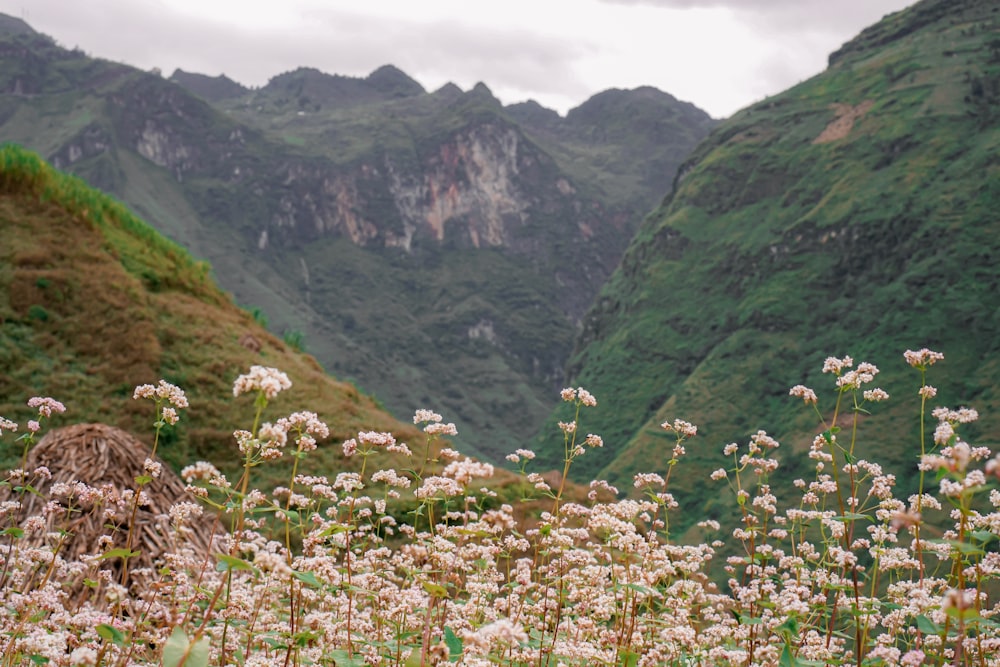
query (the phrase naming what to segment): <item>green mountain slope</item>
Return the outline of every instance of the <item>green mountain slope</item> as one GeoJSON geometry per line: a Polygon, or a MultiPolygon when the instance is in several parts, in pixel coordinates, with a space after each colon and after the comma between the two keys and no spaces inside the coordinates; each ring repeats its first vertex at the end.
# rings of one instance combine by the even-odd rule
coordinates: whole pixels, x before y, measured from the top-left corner
{"type": "Polygon", "coordinates": [[[429,94],[397,68],[385,67],[360,80],[303,69],[285,73],[258,90],[240,89],[223,80],[175,72],[175,81],[65,50],[41,34],[13,34],[0,40],[0,138],[22,144],[129,204],[153,226],[210,263],[220,283],[240,303],[266,313],[272,330],[304,343],[325,368],[374,392],[395,415],[431,404],[458,424],[462,444],[496,459],[532,438],[553,404],[578,325],[597,290],[617,264],[641,214],[658,201],[684,156],[714,123],[705,113],[651,90],[616,91],[577,114],[539,126],[521,120],[517,109],[505,109],[482,84],[466,93],[451,85],[429,94]],[[610,134],[601,142],[588,140],[603,126],[610,134]],[[630,118],[642,120],[630,134],[630,118]]]}
{"type": "MultiPolygon", "coordinates": [[[[209,277],[209,267],[135,217],[123,205],[46,165],[38,156],[10,144],[0,148],[0,348],[0,415],[24,424],[35,411],[24,404],[31,395],[53,396],[67,405],[67,411],[54,424],[99,421],[122,427],[148,442],[152,436],[152,405],[131,399],[134,386],[164,379],[185,389],[191,405],[175,429],[168,429],[162,455],[176,465],[209,459],[226,471],[240,465],[232,431],[252,424],[252,401],[232,398],[232,381],[255,364],[277,367],[288,374],[294,386],[274,399],[266,417],[272,420],[295,410],[313,410],[331,425],[331,438],[316,453],[316,469],[329,473],[352,467],[353,460],[344,460],[338,443],[361,430],[388,430],[413,443],[421,443],[421,432],[392,418],[351,385],[330,379],[312,357],[296,352],[262,328],[248,313],[236,307],[209,277]]],[[[280,480],[287,480],[287,469],[280,465],[261,474],[280,480]]],[[[17,461],[21,451],[5,450],[0,455],[5,466],[17,461]]]]}
{"type": "MultiPolygon", "coordinates": [[[[794,384],[832,389],[831,377],[819,374],[824,357],[848,355],[874,363],[883,371],[878,380],[894,400],[875,407],[886,430],[865,435],[879,446],[878,461],[912,466],[918,377],[903,361],[902,351],[927,346],[947,355],[930,379],[939,389],[936,405],[975,404],[984,415],[977,434],[988,439],[1000,438],[1000,290],[997,260],[1000,249],[1000,39],[997,2],[926,0],[871,27],[834,54],[827,71],[720,124],[680,169],[673,195],[644,221],[623,260],[589,312],[571,364],[571,378],[597,395],[601,405],[587,417],[586,429],[604,435],[609,458],[581,458],[578,476],[603,475],[627,487],[632,472],[665,466],[669,441],[658,424],[679,417],[701,426],[678,487],[689,492],[685,524],[715,511],[706,473],[724,464],[721,447],[764,428],[799,453],[811,442],[816,422],[787,391],[794,384]]],[[[548,463],[558,460],[559,443],[544,443],[548,463]]],[[[792,470],[802,463],[786,451],[792,470]]]]}

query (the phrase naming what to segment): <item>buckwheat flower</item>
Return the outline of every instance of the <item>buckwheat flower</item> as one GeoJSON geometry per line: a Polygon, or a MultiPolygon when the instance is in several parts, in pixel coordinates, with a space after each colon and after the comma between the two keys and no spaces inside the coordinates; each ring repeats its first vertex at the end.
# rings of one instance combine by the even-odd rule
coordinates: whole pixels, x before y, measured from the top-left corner
{"type": "Polygon", "coordinates": [[[953,426],[948,422],[940,422],[935,430],[933,438],[935,443],[939,445],[945,445],[956,435],[953,426]]]}
{"type": "Polygon", "coordinates": [[[176,424],[179,418],[177,412],[173,407],[166,406],[161,409],[161,417],[164,422],[170,425],[176,424]]]}
{"type": "Polygon", "coordinates": [[[834,357],[828,357],[824,362],[822,370],[823,373],[832,373],[838,375],[845,369],[850,368],[853,364],[853,359],[849,356],[847,356],[842,359],[838,359],[834,357]]]}
{"type": "Polygon", "coordinates": [[[18,427],[17,423],[5,418],[0,417],[0,435],[2,435],[4,431],[12,432],[16,431],[18,427]]]}
{"type": "Polygon", "coordinates": [[[689,422],[680,419],[676,419],[672,422],[663,422],[660,427],[669,431],[673,431],[683,437],[694,437],[697,433],[697,427],[689,422]]]}
{"type": "Polygon", "coordinates": [[[536,456],[535,452],[531,450],[525,449],[517,449],[515,453],[519,456],[527,460],[533,460],[536,456]]]}
{"type": "Polygon", "coordinates": [[[195,481],[207,481],[221,474],[214,465],[205,461],[199,461],[182,469],[181,473],[181,477],[185,482],[189,484],[195,481]]]}
{"type": "Polygon", "coordinates": [[[342,445],[343,453],[345,457],[350,457],[357,453],[358,448],[358,444],[356,440],[352,438],[345,441],[342,445]]]}
{"type": "Polygon", "coordinates": [[[437,423],[442,421],[442,416],[439,414],[427,409],[417,409],[413,418],[413,423],[416,424],[427,422],[437,423]]]}
{"type": "Polygon", "coordinates": [[[731,443],[724,446],[723,452],[725,456],[730,456],[734,454],[738,451],[739,446],[735,443],[731,443]]]}
{"type": "Polygon", "coordinates": [[[566,402],[572,402],[576,400],[576,391],[572,388],[563,388],[560,393],[561,399],[566,402]]]}
{"type": "Polygon", "coordinates": [[[454,423],[431,423],[426,425],[423,429],[424,432],[430,435],[438,435],[453,436],[457,435],[457,429],[454,423]]]}
{"type": "Polygon", "coordinates": [[[918,667],[924,663],[926,657],[923,651],[919,649],[913,649],[902,655],[899,661],[902,667],[918,667]]]}
{"type": "Polygon", "coordinates": [[[162,471],[162,464],[147,457],[144,462],[144,472],[149,476],[155,479],[161,475],[162,471]]]}
{"type": "Polygon", "coordinates": [[[526,479],[529,483],[533,484],[536,489],[543,491],[550,491],[551,487],[547,484],[539,473],[529,473],[526,479]]]}
{"type": "Polygon", "coordinates": [[[37,433],[40,429],[40,423],[35,420],[29,420],[27,423],[27,428],[29,432],[33,433],[37,433]]]}
{"type": "Polygon", "coordinates": [[[598,435],[592,434],[588,434],[585,439],[585,444],[590,447],[595,448],[603,447],[603,439],[598,435]]]}
{"type": "Polygon", "coordinates": [[[721,480],[727,478],[727,471],[723,468],[719,468],[712,472],[710,476],[710,480],[716,481],[721,480]]]}
{"type": "Polygon", "coordinates": [[[924,369],[934,364],[936,361],[943,360],[944,356],[942,353],[932,351],[926,348],[917,351],[907,350],[904,353],[904,358],[908,364],[915,368],[924,369]]]}
{"type": "Polygon", "coordinates": [[[575,422],[558,422],[558,426],[563,433],[567,435],[573,434],[575,431],[577,426],[575,422]]]}
{"type": "Polygon", "coordinates": [[[941,607],[944,609],[954,608],[958,610],[965,610],[970,608],[974,605],[976,598],[976,591],[968,589],[960,591],[953,588],[947,591],[943,596],[941,602],[941,607]]]}
{"type": "Polygon", "coordinates": [[[242,454],[247,455],[254,453],[259,443],[248,430],[235,430],[233,435],[237,442],[239,449],[242,454]]]}
{"type": "Polygon", "coordinates": [[[634,475],[634,488],[640,488],[643,486],[651,485],[664,486],[664,479],[659,475],[655,473],[638,473],[634,475]]]}
{"type": "Polygon", "coordinates": [[[258,439],[268,442],[268,447],[273,448],[282,448],[286,446],[287,442],[287,432],[281,424],[273,424],[269,422],[265,422],[260,427],[258,433],[258,439]]]}
{"type": "Polygon", "coordinates": [[[816,404],[818,400],[816,393],[812,389],[800,384],[792,387],[789,391],[790,396],[801,398],[807,404],[816,404]]]}
{"type": "Polygon", "coordinates": [[[395,469],[389,469],[385,470],[380,470],[373,474],[371,478],[373,482],[383,482],[388,486],[402,488],[408,488],[411,484],[410,478],[404,476],[400,476],[395,469]]]}
{"type": "Polygon", "coordinates": [[[49,397],[41,397],[35,396],[28,400],[27,405],[33,408],[37,408],[40,417],[51,417],[53,412],[61,413],[65,412],[65,406],[60,402],[49,397]]]}
{"type": "Polygon", "coordinates": [[[463,489],[457,480],[449,478],[437,476],[429,476],[424,480],[422,485],[414,491],[415,497],[422,500],[440,495],[448,497],[462,495],[463,489]]]}
{"type": "Polygon", "coordinates": [[[69,657],[70,664],[81,667],[89,667],[97,664],[98,652],[93,648],[81,646],[74,649],[69,657]]]}
{"type": "Polygon", "coordinates": [[[519,463],[520,459],[520,458],[517,454],[513,453],[506,455],[505,459],[513,463],[519,463]]]}
{"type": "Polygon", "coordinates": [[[937,394],[937,390],[935,387],[928,385],[923,385],[918,391],[918,395],[927,400],[934,398],[937,394]]]}
{"type": "Polygon", "coordinates": [[[245,393],[260,391],[270,401],[281,391],[291,387],[291,382],[286,374],[274,368],[254,365],[247,374],[241,375],[235,380],[233,387],[233,396],[237,397],[245,393]]]}
{"type": "MultiPolygon", "coordinates": [[[[316,413],[308,411],[300,411],[291,414],[287,417],[280,418],[277,423],[281,428],[290,433],[307,434],[316,438],[325,438],[329,437],[329,429],[326,423],[319,419],[316,413]]],[[[298,439],[300,446],[302,445],[301,439],[298,439]]]]}
{"type": "Polygon", "coordinates": [[[589,407],[596,407],[597,401],[595,397],[588,391],[579,386],[576,391],[577,393],[577,400],[583,405],[589,407]]]}
{"type": "Polygon", "coordinates": [[[467,457],[462,461],[453,461],[446,466],[442,471],[442,475],[456,480],[463,485],[467,485],[475,478],[490,478],[494,475],[495,469],[491,464],[474,461],[467,457]]]}
{"type": "Polygon", "coordinates": [[[880,388],[875,388],[863,391],[863,396],[865,400],[873,402],[878,402],[886,400],[889,398],[889,394],[880,388]]]}
{"type": "Polygon", "coordinates": [[[460,452],[451,448],[442,448],[439,453],[439,458],[447,460],[456,460],[462,457],[460,452]]]}

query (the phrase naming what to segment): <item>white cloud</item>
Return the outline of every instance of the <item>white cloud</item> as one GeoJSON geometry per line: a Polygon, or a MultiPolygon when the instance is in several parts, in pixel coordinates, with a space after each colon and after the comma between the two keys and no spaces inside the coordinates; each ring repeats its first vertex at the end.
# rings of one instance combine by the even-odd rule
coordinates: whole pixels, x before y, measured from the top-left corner
{"type": "Polygon", "coordinates": [[[718,118],[823,70],[828,53],[887,12],[911,4],[913,0],[525,0],[491,3],[462,0],[384,0],[362,3],[333,0],[0,0],[0,12],[20,16],[67,47],[79,46],[92,55],[168,72],[176,68],[213,75],[223,73],[247,85],[263,85],[271,76],[305,65],[333,74],[364,76],[383,64],[394,64],[432,91],[450,80],[467,89],[482,80],[505,104],[531,98],[563,112],[601,90],[651,85],[700,106],[718,118]]]}

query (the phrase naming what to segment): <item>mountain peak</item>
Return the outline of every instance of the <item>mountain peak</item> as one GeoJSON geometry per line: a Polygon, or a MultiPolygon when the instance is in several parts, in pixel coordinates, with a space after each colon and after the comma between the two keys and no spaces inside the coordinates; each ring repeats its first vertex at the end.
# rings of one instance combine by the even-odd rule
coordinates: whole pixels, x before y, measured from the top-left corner
{"type": "Polygon", "coordinates": [[[185,88],[196,95],[211,102],[215,102],[240,96],[248,92],[247,88],[223,74],[213,77],[203,74],[186,72],[180,69],[176,69],[169,80],[185,88]]]}
{"type": "Polygon", "coordinates": [[[371,73],[365,80],[372,88],[394,97],[407,97],[424,94],[425,90],[417,81],[398,68],[392,65],[383,65],[371,73]]]}
{"type": "Polygon", "coordinates": [[[33,35],[38,34],[28,23],[23,20],[6,14],[0,13],[0,36],[9,36],[22,34],[27,35],[33,35]]]}

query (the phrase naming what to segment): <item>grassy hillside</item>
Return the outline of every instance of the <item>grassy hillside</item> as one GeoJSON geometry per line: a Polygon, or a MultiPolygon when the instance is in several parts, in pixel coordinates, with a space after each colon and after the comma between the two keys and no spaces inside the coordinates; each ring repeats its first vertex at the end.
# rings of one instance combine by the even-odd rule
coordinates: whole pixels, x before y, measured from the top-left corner
{"type": "MultiPolygon", "coordinates": [[[[210,277],[209,267],[135,217],[123,205],[48,166],[38,156],[10,144],[0,149],[0,316],[0,415],[24,424],[34,411],[24,404],[33,395],[52,396],[65,403],[68,411],[55,423],[99,421],[119,426],[149,441],[153,418],[149,402],[132,400],[133,386],[165,379],[186,389],[191,405],[160,452],[175,465],[206,457],[228,471],[239,465],[232,429],[250,427],[252,404],[232,397],[232,381],[254,364],[277,367],[289,374],[294,386],[271,403],[267,417],[273,419],[303,408],[317,412],[331,426],[331,438],[317,453],[317,466],[328,474],[354,465],[343,459],[338,444],[361,429],[391,431],[414,444],[421,442],[419,430],[393,419],[353,386],[329,378],[311,356],[295,352],[232,303],[210,277]],[[259,352],[246,347],[248,337],[261,344],[259,352]]],[[[14,461],[21,452],[4,450],[0,456],[4,465],[14,461]]],[[[269,473],[282,480],[288,473],[275,469],[269,473]]]]}
{"type": "MultiPolygon", "coordinates": [[[[883,371],[876,382],[893,396],[889,403],[873,407],[885,428],[864,435],[882,461],[912,469],[919,376],[903,363],[902,351],[927,346],[946,354],[930,381],[940,389],[935,404],[977,406],[983,414],[975,437],[1000,439],[1000,295],[996,259],[1000,250],[1000,113],[1000,47],[996,3],[924,1],[873,26],[836,53],[827,72],[740,112],[720,125],[680,169],[673,196],[645,220],[623,260],[591,309],[571,365],[572,380],[595,393],[600,403],[584,428],[603,435],[611,458],[578,467],[580,476],[599,474],[620,482],[668,457],[661,422],[680,417],[701,426],[689,448],[691,469],[679,481],[687,492],[686,523],[717,511],[704,482],[709,471],[724,464],[721,447],[764,428],[787,444],[784,456],[793,471],[802,462],[787,450],[803,452],[814,435],[816,419],[787,390],[800,382],[821,391],[833,383],[819,372],[825,357],[850,355],[876,364],[883,371]]],[[[830,416],[830,393],[820,407],[830,416]]]]}

